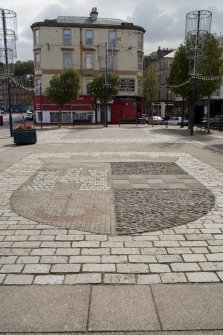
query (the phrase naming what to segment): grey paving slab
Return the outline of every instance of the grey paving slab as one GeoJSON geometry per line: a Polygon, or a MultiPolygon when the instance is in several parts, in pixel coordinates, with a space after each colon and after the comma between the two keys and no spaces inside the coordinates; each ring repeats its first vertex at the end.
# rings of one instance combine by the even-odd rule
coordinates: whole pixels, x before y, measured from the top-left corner
{"type": "Polygon", "coordinates": [[[28,332],[60,332],[81,331],[85,331],[87,326],[87,319],[89,299],[90,290],[89,286],[80,287],[78,286],[57,286],[53,287],[51,286],[19,287],[13,286],[7,287],[0,286],[0,332],[19,332],[23,333],[28,332]]]}
{"type": "Polygon", "coordinates": [[[154,300],[156,305],[163,330],[206,330],[223,329],[223,284],[210,285],[206,284],[194,285],[170,285],[166,284],[166,285],[161,284],[159,285],[152,285],[152,291],[154,296],[154,300]]]}
{"type": "Polygon", "coordinates": [[[92,291],[89,320],[89,330],[94,331],[130,331],[155,330],[159,330],[161,329],[153,300],[150,287],[132,286],[122,286],[118,285],[114,286],[93,286],[92,291]]]}

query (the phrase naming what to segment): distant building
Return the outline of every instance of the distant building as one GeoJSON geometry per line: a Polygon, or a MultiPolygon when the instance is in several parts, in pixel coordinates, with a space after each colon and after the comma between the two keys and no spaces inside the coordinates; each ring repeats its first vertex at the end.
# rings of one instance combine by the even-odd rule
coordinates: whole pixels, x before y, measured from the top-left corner
{"type": "MultiPolygon", "coordinates": [[[[33,109],[34,96],[33,81],[34,80],[33,75],[24,75],[19,77],[15,77],[15,76],[10,79],[10,87],[11,105],[10,107],[12,112],[26,112],[27,109],[33,109]]],[[[7,111],[9,107],[8,104],[9,104],[8,97],[8,85],[7,81],[3,76],[0,82],[0,109],[3,109],[7,111]]]]}
{"type": "Polygon", "coordinates": [[[106,18],[100,18],[96,7],[93,7],[89,17],[69,16],[59,16],[54,19],[46,19],[45,21],[33,23],[31,27],[33,32],[33,45],[35,69],[35,85],[36,89],[35,104],[35,109],[37,112],[36,123],[40,122],[40,110],[42,107],[44,123],[57,123],[58,119],[58,107],[48,100],[44,93],[53,75],[61,73],[63,69],[73,68],[79,71],[81,80],[81,93],[79,98],[66,104],[62,112],[62,123],[70,123],[75,119],[84,119],[91,118],[93,122],[104,122],[104,116],[102,105],[99,101],[95,102],[89,95],[87,91],[87,84],[93,80],[96,75],[102,71],[105,66],[103,54],[106,42],[108,46],[108,67],[121,79],[121,87],[117,97],[111,102],[109,102],[108,111],[108,122],[113,123],[118,123],[120,118],[135,118],[141,107],[142,97],[142,83],[141,79],[143,71],[143,42],[145,30],[141,27],[118,19],[106,18]],[[40,86],[42,93],[41,97],[40,86]]]}
{"type": "Polygon", "coordinates": [[[173,60],[174,54],[174,49],[162,49],[159,47],[157,51],[152,53],[149,55],[144,57],[144,69],[152,65],[154,66],[158,73],[159,79],[159,91],[155,97],[153,104],[154,114],[163,117],[167,114],[173,114],[173,104],[174,96],[170,89],[166,87],[166,78],[168,77],[171,65],[173,60]]]}

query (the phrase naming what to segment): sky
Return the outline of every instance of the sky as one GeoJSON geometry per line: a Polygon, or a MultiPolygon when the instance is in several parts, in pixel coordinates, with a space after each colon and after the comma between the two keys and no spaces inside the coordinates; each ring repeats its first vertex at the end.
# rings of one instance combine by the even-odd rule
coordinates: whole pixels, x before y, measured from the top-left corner
{"type": "Polygon", "coordinates": [[[159,48],[177,48],[185,39],[186,14],[192,11],[203,10],[207,10],[212,12],[211,32],[218,34],[223,33],[223,1],[221,0],[161,0],[7,0],[0,0],[0,9],[7,9],[16,13],[17,19],[17,39],[16,43],[17,57],[14,61],[24,61],[33,59],[32,44],[32,32],[30,26],[35,22],[42,21],[60,16],[89,16],[92,7],[97,7],[99,17],[106,18],[114,18],[124,20],[143,27],[146,31],[144,38],[144,55],[148,55],[159,48]]]}

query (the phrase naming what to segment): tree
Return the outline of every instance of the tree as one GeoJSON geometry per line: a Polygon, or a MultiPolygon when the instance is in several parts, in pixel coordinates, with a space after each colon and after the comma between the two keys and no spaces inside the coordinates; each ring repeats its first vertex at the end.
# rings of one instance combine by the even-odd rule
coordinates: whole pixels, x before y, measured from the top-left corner
{"type": "Polygon", "coordinates": [[[107,100],[112,100],[118,93],[120,86],[120,80],[118,76],[112,73],[109,73],[107,77],[108,87],[107,86],[107,91],[106,93],[105,91],[105,76],[104,74],[100,74],[96,76],[93,80],[93,81],[88,84],[88,88],[89,94],[96,100],[94,101],[100,100],[101,102],[106,100],[105,99],[107,98],[107,100]],[[106,94],[106,96],[105,97],[105,92],[106,94]]]}
{"type": "Polygon", "coordinates": [[[208,98],[207,113],[208,111],[207,124],[207,128],[208,134],[210,131],[210,107],[211,95],[215,90],[219,88],[222,80],[221,77],[223,74],[223,58],[221,57],[222,51],[219,45],[217,38],[212,34],[211,34],[208,39],[204,47],[204,52],[205,56],[203,60],[201,60],[200,68],[201,70],[202,76],[207,77],[215,77],[211,80],[198,80],[197,84],[201,96],[207,96],[208,98]]]}
{"type": "Polygon", "coordinates": [[[14,64],[14,75],[20,77],[26,75],[30,75],[30,74],[34,75],[34,62],[31,60],[29,60],[24,62],[18,61],[14,64]]]}
{"type": "Polygon", "coordinates": [[[147,105],[147,115],[148,113],[151,117],[152,123],[153,126],[152,107],[152,102],[154,99],[159,90],[159,82],[158,73],[155,68],[154,66],[150,66],[144,71],[142,79],[143,85],[143,96],[145,101],[147,105]],[[149,106],[149,114],[148,111],[148,104],[149,106]]]}
{"type": "Polygon", "coordinates": [[[79,73],[76,71],[72,69],[68,69],[63,71],[60,75],[55,75],[50,81],[49,85],[46,89],[46,94],[50,100],[54,102],[59,106],[60,110],[59,118],[58,127],[61,127],[62,115],[62,108],[64,104],[68,102],[72,99],[76,99],[78,95],[80,87],[80,80],[79,73]]]}
{"type": "Polygon", "coordinates": [[[105,74],[100,74],[96,76],[93,80],[93,81],[88,84],[88,91],[90,95],[94,98],[95,102],[98,100],[101,102],[104,102],[105,124],[106,128],[107,126],[107,103],[108,101],[113,99],[118,93],[120,86],[120,80],[118,76],[112,73],[108,73],[107,75],[107,79],[106,81],[105,74]]]}
{"type": "MultiPolygon", "coordinates": [[[[212,93],[219,87],[221,80],[221,76],[223,72],[222,63],[221,50],[217,38],[212,34],[210,34],[204,44],[202,55],[198,59],[198,71],[199,75],[198,80],[196,77],[196,100],[201,99],[202,97],[209,96],[208,111],[210,108],[210,98],[212,93]],[[211,79],[212,75],[219,78],[214,80],[207,80],[207,77],[211,79]],[[202,79],[202,77],[206,77],[206,78],[202,79]]],[[[172,91],[182,97],[187,99],[189,105],[191,105],[192,99],[192,89],[193,81],[191,80],[190,69],[190,62],[189,57],[191,45],[188,42],[184,42],[177,50],[175,54],[168,78],[167,79],[167,84],[171,86],[172,91]]],[[[208,114],[208,120],[209,118],[210,111],[208,114]]]]}

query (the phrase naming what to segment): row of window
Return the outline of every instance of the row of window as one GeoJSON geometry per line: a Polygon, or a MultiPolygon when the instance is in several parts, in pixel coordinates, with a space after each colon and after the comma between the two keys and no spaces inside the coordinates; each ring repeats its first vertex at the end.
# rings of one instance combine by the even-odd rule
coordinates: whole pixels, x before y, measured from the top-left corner
{"type": "MultiPolygon", "coordinates": [[[[136,93],[135,92],[135,79],[123,78],[121,78],[120,81],[120,87],[119,91],[122,92],[136,93]]],[[[36,95],[41,95],[41,81],[40,79],[36,79],[35,85],[36,87],[36,95]]],[[[92,79],[85,79],[86,93],[89,94],[88,90],[87,89],[89,83],[92,82],[92,79]]],[[[138,81],[138,93],[141,94],[142,92],[142,82],[140,81],[138,81]]]]}
{"type": "MultiPolygon", "coordinates": [[[[72,52],[63,52],[63,67],[64,69],[73,68],[73,57],[72,52]]],[[[108,69],[112,70],[116,70],[118,69],[117,64],[117,54],[113,53],[108,55],[108,69]]],[[[86,53],[85,56],[85,69],[94,69],[94,54],[92,53],[86,53]]],[[[39,69],[41,68],[40,59],[40,54],[41,53],[37,52],[34,55],[35,65],[35,69],[39,69]]],[[[143,57],[140,53],[138,56],[138,71],[142,71],[143,69],[143,57]]],[[[103,64],[101,67],[103,68],[103,64]]]]}
{"type": "MultiPolygon", "coordinates": [[[[64,28],[63,31],[63,45],[69,46],[67,45],[72,45],[72,30],[67,28],[64,28]]],[[[94,45],[94,31],[92,30],[85,30],[85,45],[94,45]]],[[[108,44],[111,45],[115,46],[117,39],[117,32],[115,31],[108,31],[108,44]]],[[[40,33],[39,29],[35,29],[34,32],[34,44],[36,45],[40,44],[40,33]]],[[[143,47],[143,34],[139,32],[137,36],[138,48],[142,49],[143,47]]]]}

